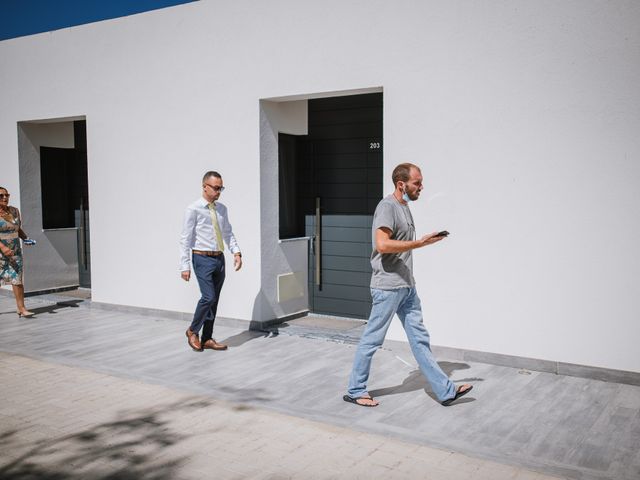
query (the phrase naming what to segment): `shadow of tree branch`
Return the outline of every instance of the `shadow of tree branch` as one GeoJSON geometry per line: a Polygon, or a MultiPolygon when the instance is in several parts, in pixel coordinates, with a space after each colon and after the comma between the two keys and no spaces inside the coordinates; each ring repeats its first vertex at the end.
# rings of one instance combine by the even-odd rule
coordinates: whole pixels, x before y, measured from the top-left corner
{"type": "Polygon", "coordinates": [[[178,477],[177,470],[185,460],[167,457],[163,452],[189,436],[173,430],[170,424],[172,420],[171,415],[181,412],[188,412],[211,405],[210,401],[199,399],[189,399],[148,409],[118,413],[116,420],[95,425],[75,433],[37,441],[29,446],[21,446],[20,430],[10,430],[0,433],[0,451],[27,449],[16,458],[0,466],[0,478],[14,480],[51,479],[123,479],[168,480],[178,477]]]}

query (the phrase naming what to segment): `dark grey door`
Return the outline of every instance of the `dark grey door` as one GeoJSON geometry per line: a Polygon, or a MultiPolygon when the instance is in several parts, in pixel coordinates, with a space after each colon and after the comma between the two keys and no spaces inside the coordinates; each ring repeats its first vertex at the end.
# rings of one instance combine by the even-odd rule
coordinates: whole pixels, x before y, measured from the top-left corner
{"type": "Polygon", "coordinates": [[[369,260],[371,252],[371,224],[373,212],[382,195],[382,93],[309,100],[309,135],[299,137],[280,135],[281,158],[281,191],[295,191],[295,202],[289,202],[288,215],[282,211],[283,199],[281,194],[281,235],[301,236],[294,234],[304,227],[304,235],[317,239],[310,249],[309,274],[310,310],[317,313],[358,318],[368,318],[371,300],[369,289],[371,270],[369,260]],[[283,226],[282,218],[297,219],[291,224],[283,226]],[[288,173],[290,187],[284,185],[283,176],[288,173]]]}

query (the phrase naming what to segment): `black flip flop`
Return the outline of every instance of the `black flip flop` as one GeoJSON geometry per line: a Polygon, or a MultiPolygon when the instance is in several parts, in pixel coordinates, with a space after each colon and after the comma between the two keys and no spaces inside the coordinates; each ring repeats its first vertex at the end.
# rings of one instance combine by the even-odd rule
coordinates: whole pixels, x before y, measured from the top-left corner
{"type": "MultiPolygon", "coordinates": [[[[444,406],[450,406],[454,401],[470,392],[473,388],[472,384],[467,390],[461,391],[458,388],[456,391],[456,395],[452,398],[443,401],[440,403],[444,406]]],[[[460,388],[463,386],[459,387],[460,388]]]]}
{"type": "Polygon", "coordinates": [[[357,397],[355,398],[348,395],[343,395],[343,400],[349,403],[352,403],[359,406],[364,407],[375,407],[379,405],[375,404],[377,405],[370,405],[359,403],[356,401],[364,399],[369,400],[373,400],[373,398],[369,396],[367,397],[361,396],[363,397],[357,397]]]}

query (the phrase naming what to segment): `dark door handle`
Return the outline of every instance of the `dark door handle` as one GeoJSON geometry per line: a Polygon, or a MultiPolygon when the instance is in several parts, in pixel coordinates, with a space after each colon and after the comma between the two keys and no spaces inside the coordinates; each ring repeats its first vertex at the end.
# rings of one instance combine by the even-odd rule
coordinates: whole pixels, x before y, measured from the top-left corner
{"type": "Polygon", "coordinates": [[[315,284],[320,290],[322,285],[321,266],[321,201],[320,197],[316,197],[315,222],[314,250],[315,266],[315,284]]]}

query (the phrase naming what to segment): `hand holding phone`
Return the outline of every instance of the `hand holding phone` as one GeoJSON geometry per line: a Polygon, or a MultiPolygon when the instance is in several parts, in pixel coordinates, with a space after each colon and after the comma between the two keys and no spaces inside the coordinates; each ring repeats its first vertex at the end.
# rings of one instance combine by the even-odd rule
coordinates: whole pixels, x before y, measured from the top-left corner
{"type": "Polygon", "coordinates": [[[437,233],[433,233],[425,235],[420,239],[420,246],[428,245],[436,243],[442,240],[448,236],[450,232],[444,230],[437,233]]]}

